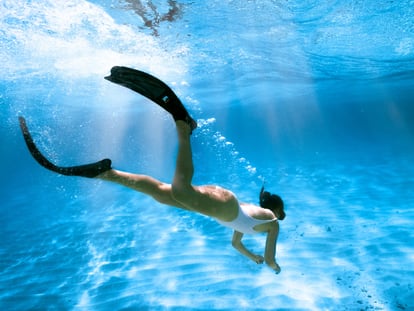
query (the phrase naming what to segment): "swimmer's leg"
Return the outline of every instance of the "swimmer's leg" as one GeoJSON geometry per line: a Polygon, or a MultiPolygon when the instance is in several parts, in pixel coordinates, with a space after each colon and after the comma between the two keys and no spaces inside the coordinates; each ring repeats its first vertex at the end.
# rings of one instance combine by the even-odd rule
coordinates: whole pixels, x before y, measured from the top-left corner
{"type": "Polygon", "coordinates": [[[234,195],[229,191],[220,188],[204,186],[197,187],[192,185],[192,179],[194,172],[190,139],[191,127],[183,121],[177,121],[176,123],[179,145],[175,172],[172,185],[172,194],[175,199],[190,210],[225,221],[232,219],[237,216],[238,208],[238,202],[234,195]]]}
{"type": "Polygon", "coordinates": [[[162,182],[156,179],[146,175],[128,173],[117,170],[111,169],[97,176],[97,178],[107,181],[113,182],[150,196],[157,201],[163,204],[173,206],[184,209],[189,210],[174,199],[172,195],[171,185],[162,182]]]}
{"type": "Polygon", "coordinates": [[[36,161],[45,168],[60,174],[70,176],[79,176],[92,178],[110,169],[111,169],[111,159],[106,159],[93,163],[85,165],[67,167],[63,167],[57,166],[49,161],[39,150],[35,144],[27,127],[25,119],[23,117],[19,117],[20,127],[27,146],[31,154],[36,161]]]}
{"type": "Polygon", "coordinates": [[[20,117],[19,119],[20,125],[25,141],[30,152],[34,159],[42,166],[50,170],[63,175],[72,176],[79,176],[93,178],[97,178],[117,183],[143,193],[151,196],[156,200],[161,203],[186,209],[183,205],[176,201],[172,196],[171,185],[163,183],[149,176],[143,175],[132,174],[111,169],[111,162],[108,158],[95,163],[84,165],[68,167],[59,167],[52,163],[44,156],[41,153],[33,141],[24,118],[20,117]]]}

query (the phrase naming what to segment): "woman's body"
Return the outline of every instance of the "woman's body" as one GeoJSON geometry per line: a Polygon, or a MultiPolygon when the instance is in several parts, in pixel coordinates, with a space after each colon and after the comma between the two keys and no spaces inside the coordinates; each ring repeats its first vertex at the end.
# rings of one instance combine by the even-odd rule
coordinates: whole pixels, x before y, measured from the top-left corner
{"type": "Polygon", "coordinates": [[[39,150],[33,140],[23,117],[19,117],[20,126],[26,143],[31,154],[38,163],[48,169],[63,175],[96,178],[117,183],[153,197],[157,201],[161,203],[215,218],[219,223],[235,229],[232,241],[232,245],[241,253],[257,263],[266,262],[277,274],[281,270],[275,260],[276,244],[279,231],[279,221],[284,219],[283,201],[277,195],[273,195],[263,189],[260,193],[260,206],[240,203],[232,192],[216,186],[192,186],[192,179],[194,172],[190,140],[190,135],[197,125],[173,91],[162,81],[144,72],[129,68],[116,66],[111,69],[111,75],[104,78],[110,81],[128,88],[150,99],[171,114],[176,123],[179,146],[175,172],[172,184],[167,184],[145,175],[133,174],[112,169],[110,159],[104,159],[98,162],[84,165],[68,167],[60,167],[50,162],[39,150]],[[267,233],[264,257],[254,254],[245,248],[242,242],[243,233],[267,233]]]}
{"type": "Polygon", "coordinates": [[[232,245],[241,253],[249,258],[258,264],[264,261],[276,272],[280,272],[280,268],[275,260],[275,255],[276,243],[279,231],[278,216],[270,210],[255,205],[240,203],[232,192],[216,186],[195,186],[191,184],[194,171],[193,166],[190,139],[191,128],[186,122],[178,120],[176,123],[179,145],[175,172],[172,184],[167,184],[159,181],[149,176],[143,175],[133,174],[112,169],[98,175],[97,177],[104,180],[114,182],[151,196],[157,201],[161,203],[212,217],[222,222],[231,222],[237,218],[239,211],[239,204],[243,205],[244,209],[249,216],[255,219],[267,221],[265,223],[259,224],[254,227],[254,231],[267,233],[267,237],[264,257],[254,254],[245,248],[242,242],[243,233],[239,232],[235,230],[232,241],[232,245]]]}

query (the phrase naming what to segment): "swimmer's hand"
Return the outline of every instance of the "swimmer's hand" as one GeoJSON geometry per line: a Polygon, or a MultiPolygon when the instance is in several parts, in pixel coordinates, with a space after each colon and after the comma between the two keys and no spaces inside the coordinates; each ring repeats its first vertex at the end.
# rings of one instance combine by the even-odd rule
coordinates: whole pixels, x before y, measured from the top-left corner
{"type": "Polygon", "coordinates": [[[277,274],[279,274],[281,271],[281,269],[279,265],[275,262],[269,265],[269,267],[277,274]]]}
{"type": "Polygon", "coordinates": [[[258,264],[263,264],[264,260],[264,257],[259,255],[254,255],[253,261],[257,263],[258,264]]]}

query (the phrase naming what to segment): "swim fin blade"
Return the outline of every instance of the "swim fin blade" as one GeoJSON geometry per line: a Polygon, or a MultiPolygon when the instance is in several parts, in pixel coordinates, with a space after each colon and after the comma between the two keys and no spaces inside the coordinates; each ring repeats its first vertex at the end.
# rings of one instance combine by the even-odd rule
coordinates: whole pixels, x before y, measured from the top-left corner
{"type": "Polygon", "coordinates": [[[111,159],[104,159],[100,161],[93,163],[84,165],[68,167],[63,167],[57,166],[49,161],[39,150],[35,144],[29,131],[24,118],[19,116],[19,121],[21,130],[23,134],[24,139],[29,150],[34,159],[42,166],[50,170],[63,175],[70,176],[79,176],[91,178],[95,177],[100,174],[110,169],[111,169],[111,159]]]}
{"type": "Polygon", "coordinates": [[[121,85],[134,91],[146,97],[160,106],[165,110],[171,114],[175,121],[180,120],[185,121],[190,127],[192,132],[197,126],[196,120],[192,119],[188,112],[180,100],[167,84],[151,75],[142,71],[126,67],[116,66],[111,69],[111,75],[104,78],[105,79],[116,84],[121,85]]]}

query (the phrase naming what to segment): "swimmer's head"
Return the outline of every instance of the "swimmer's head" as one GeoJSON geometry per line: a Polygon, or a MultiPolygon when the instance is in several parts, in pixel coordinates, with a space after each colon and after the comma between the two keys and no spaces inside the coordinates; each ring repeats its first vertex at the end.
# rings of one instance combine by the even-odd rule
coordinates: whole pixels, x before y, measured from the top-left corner
{"type": "Polygon", "coordinates": [[[270,192],[264,191],[264,186],[263,186],[260,192],[260,206],[267,209],[271,210],[276,216],[279,220],[283,220],[286,216],[285,212],[284,211],[284,205],[283,201],[280,196],[279,196],[275,194],[271,194],[270,192]]]}

